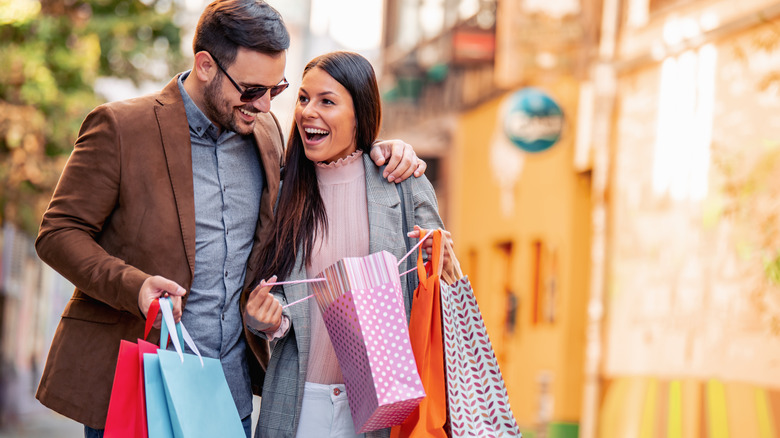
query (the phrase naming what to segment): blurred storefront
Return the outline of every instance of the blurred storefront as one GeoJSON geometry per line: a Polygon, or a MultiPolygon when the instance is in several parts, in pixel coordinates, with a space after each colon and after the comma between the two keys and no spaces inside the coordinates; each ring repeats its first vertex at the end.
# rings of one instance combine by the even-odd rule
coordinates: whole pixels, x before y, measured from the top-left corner
{"type": "Polygon", "coordinates": [[[527,436],[636,437],[780,437],[780,148],[780,3],[776,0],[502,0],[407,0],[386,3],[384,91],[386,99],[384,136],[405,138],[433,165],[428,174],[434,182],[465,273],[471,276],[508,388],[512,408],[527,436]],[[561,109],[562,118],[516,114],[541,94],[561,109]],[[522,142],[554,137],[558,139],[544,150],[522,142]],[[425,15],[439,17],[423,26],[425,15]]]}

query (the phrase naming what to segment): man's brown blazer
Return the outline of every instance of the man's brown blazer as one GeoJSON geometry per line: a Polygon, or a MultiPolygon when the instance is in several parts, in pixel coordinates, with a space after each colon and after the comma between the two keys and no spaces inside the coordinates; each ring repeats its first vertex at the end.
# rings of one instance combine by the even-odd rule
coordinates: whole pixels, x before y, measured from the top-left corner
{"type": "MultiPolygon", "coordinates": [[[[175,77],[161,92],[139,98],[102,105],[91,112],[82,124],[78,140],[60,179],[42,222],[36,246],[39,257],[74,284],[76,289],[65,309],[54,337],[36,397],[46,406],[85,425],[99,429],[104,427],[119,347],[121,338],[133,341],[143,337],[144,319],[138,307],[138,295],[141,285],[148,276],[160,275],[176,282],[189,291],[192,282],[195,257],[195,216],[190,134],[183,101],[175,77]]],[[[268,236],[279,183],[283,146],[281,130],[273,114],[260,114],[254,132],[265,177],[254,244],[250,256],[251,261],[268,236]]],[[[247,336],[251,347],[260,363],[267,364],[268,348],[252,336],[247,336]]],[[[255,368],[254,377],[262,380],[262,369],[255,368]]],[[[254,278],[254,272],[247,272],[247,283],[254,278]]]]}

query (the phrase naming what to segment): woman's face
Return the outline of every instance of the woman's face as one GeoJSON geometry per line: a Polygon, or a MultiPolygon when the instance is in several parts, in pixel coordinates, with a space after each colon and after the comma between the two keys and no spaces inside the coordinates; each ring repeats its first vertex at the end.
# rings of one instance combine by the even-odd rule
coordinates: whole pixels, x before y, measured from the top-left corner
{"type": "Polygon", "coordinates": [[[345,87],[320,68],[314,67],[303,77],[295,110],[295,120],[304,145],[305,153],[308,159],[315,162],[331,162],[348,156],[356,150],[356,121],[352,97],[345,87]]]}

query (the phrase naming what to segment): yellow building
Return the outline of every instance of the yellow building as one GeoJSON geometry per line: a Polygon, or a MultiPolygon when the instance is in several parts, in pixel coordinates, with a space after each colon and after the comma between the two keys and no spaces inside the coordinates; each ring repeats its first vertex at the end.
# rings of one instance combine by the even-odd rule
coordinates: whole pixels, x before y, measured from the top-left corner
{"type": "MultiPolygon", "coordinates": [[[[551,422],[577,422],[581,411],[585,316],[588,287],[590,238],[590,179],[588,173],[578,173],[574,167],[574,149],[573,120],[567,120],[562,138],[547,151],[532,153],[524,152],[500,138],[506,136],[497,121],[503,121],[501,99],[495,99],[462,114],[458,128],[456,146],[452,152],[456,177],[451,179],[450,223],[464,270],[470,276],[508,387],[511,403],[518,422],[531,430],[543,430],[551,422]]],[[[577,84],[570,80],[551,85],[548,89],[558,100],[565,113],[577,107],[577,84]]]]}
{"type": "Polygon", "coordinates": [[[445,223],[454,235],[458,257],[471,280],[506,383],[513,411],[526,436],[576,437],[582,402],[586,309],[590,281],[591,219],[589,157],[578,156],[577,129],[580,80],[596,38],[596,28],[587,22],[597,12],[589,2],[583,8],[578,1],[562,9],[549,10],[542,4],[529,8],[521,1],[483,2],[467,16],[453,16],[453,11],[462,11],[467,1],[448,0],[441,15],[442,25],[434,35],[425,37],[425,29],[415,29],[418,2],[387,2],[385,48],[386,57],[385,86],[385,136],[406,139],[434,166],[428,174],[437,190],[445,223]],[[546,151],[526,152],[512,142],[506,131],[509,99],[530,86],[549,95],[564,112],[560,139],[546,151]]]}

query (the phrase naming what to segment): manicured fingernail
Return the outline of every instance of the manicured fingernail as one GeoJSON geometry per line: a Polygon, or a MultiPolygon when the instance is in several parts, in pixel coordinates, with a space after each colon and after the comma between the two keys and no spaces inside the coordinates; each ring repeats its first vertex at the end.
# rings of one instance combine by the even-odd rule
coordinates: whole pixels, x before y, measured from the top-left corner
{"type": "Polygon", "coordinates": [[[390,175],[388,179],[389,182],[391,182],[395,180],[395,177],[392,175],[390,175]]]}

